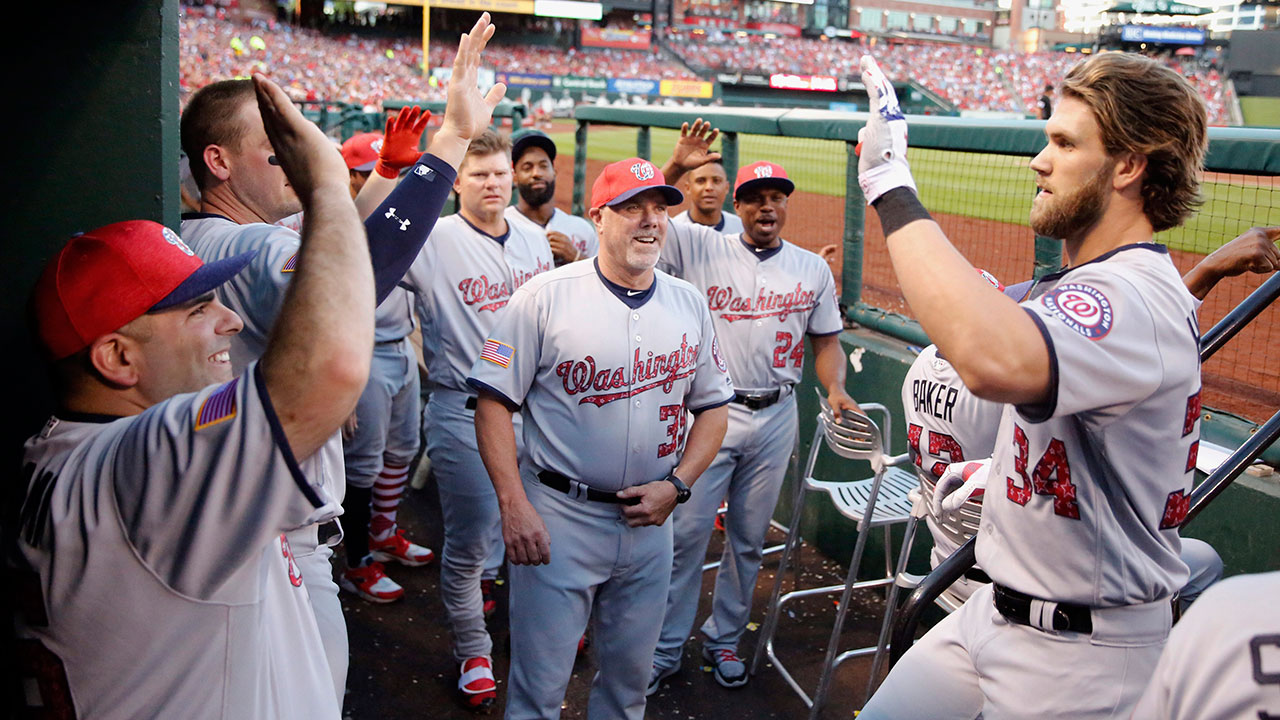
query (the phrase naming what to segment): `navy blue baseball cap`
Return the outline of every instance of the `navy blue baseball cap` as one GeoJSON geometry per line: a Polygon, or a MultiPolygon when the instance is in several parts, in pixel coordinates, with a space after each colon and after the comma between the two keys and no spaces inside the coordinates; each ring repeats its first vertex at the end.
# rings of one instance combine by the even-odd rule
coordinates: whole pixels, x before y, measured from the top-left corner
{"type": "Polygon", "coordinates": [[[543,149],[547,154],[549,159],[554,161],[557,153],[555,143],[544,133],[535,129],[523,129],[512,135],[512,158],[513,164],[519,161],[524,152],[531,147],[537,147],[543,149]]]}

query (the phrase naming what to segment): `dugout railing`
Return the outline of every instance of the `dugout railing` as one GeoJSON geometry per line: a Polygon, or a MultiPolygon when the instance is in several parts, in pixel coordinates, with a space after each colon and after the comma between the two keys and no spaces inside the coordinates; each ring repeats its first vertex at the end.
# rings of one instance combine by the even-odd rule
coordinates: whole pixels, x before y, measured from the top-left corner
{"type": "MultiPolygon", "coordinates": [[[[606,162],[637,155],[661,164],[671,152],[681,124],[702,116],[720,130],[719,148],[731,183],[740,164],[766,159],[782,164],[797,185],[783,237],[814,250],[831,243],[841,246],[843,260],[837,274],[843,308],[850,322],[920,347],[929,341],[901,298],[873,212],[869,218],[857,180],[856,140],[868,114],[815,110],[582,106],[575,109],[573,213],[583,215],[588,182],[606,162]]],[[[909,116],[910,158],[922,199],[947,234],[971,261],[1009,284],[1061,268],[1060,242],[1034,236],[1026,221],[1035,191],[1034,175],[1026,165],[1045,145],[1044,121],[1032,120],[909,116]]],[[[1210,127],[1204,189],[1207,202],[1185,226],[1156,236],[1171,247],[1181,271],[1249,227],[1280,224],[1280,129],[1210,127]]],[[[1217,444],[1239,446],[1280,401],[1280,364],[1270,349],[1280,345],[1280,318],[1269,317],[1247,329],[1229,352],[1206,368],[1207,435],[1217,444]]],[[[1261,278],[1244,278],[1216,291],[1201,311],[1202,328],[1216,322],[1260,283],[1261,278]]],[[[1280,448],[1271,447],[1262,456],[1274,465],[1280,462],[1280,448]]],[[[732,209],[731,193],[724,206],[732,209]]]]}

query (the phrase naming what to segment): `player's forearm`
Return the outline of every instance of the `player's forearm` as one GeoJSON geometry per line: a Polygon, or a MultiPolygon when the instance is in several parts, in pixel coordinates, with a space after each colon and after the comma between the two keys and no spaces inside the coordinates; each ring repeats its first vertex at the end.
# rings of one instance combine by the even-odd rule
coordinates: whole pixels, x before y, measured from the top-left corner
{"type": "Polygon", "coordinates": [[[725,405],[696,413],[687,437],[683,454],[674,472],[690,488],[714,459],[721,446],[727,427],[728,409],[725,405]]]}
{"type": "Polygon", "coordinates": [[[369,252],[374,272],[376,287],[376,303],[380,304],[392,291],[404,276],[417,256],[439,217],[456,176],[455,166],[428,152],[365,221],[369,252]]]}
{"type": "Polygon", "coordinates": [[[375,172],[367,179],[355,198],[355,204],[359,217],[363,220],[367,220],[372,214],[386,199],[398,184],[399,178],[387,178],[375,172]]]}
{"type": "Polygon", "coordinates": [[[674,185],[682,178],[686,171],[676,161],[674,156],[668,159],[661,169],[667,184],[674,185]]]}
{"type": "Polygon", "coordinates": [[[926,333],[961,376],[967,386],[976,396],[997,402],[1026,403],[1042,400],[1048,393],[1050,378],[1048,349],[1034,321],[1014,302],[991,287],[950,243],[935,222],[925,219],[908,223],[891,232],[887,240],[891,260],[903,294],[926,333]]]}
{"type": "Polygon", "coordinates": [[[501,401],[485,393],[481,393],[477,402],[474,421],[478,449],[498,498],[500,509],[504,509],[512,504],[527,500],[519,474],[517,448],[512,413],[501,401]]]}
{"type": "Polygon", "coordinates": [[[829,394],[845,393],[846,366],[844,352],[839,340],[839,334],[820,336],[811,336],[810,341],[815,354],[814,369],[819,381],[829,394]]]}
{"type": "Polygon", "coordinates": [[[296,458],[303,459],[314,453],[350,415],[368,378],[373,343],[374,307],[373,277],[363,230],[346,186],[336,183],[318,188],[304,202],[305,217],[296,273],[289,287],[262,360],[262,373],[274,406],[296,458]]]}

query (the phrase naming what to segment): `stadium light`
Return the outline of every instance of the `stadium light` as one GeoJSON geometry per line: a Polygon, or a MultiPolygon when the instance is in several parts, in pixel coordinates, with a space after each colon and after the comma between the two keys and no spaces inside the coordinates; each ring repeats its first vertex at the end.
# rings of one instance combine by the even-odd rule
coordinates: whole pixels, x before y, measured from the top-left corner
{"type": "Polygon", "coordinates": [[[571,0],[534,0],[534,15],[542,17],[553,17],[588,20],[602,20],[602,5],[597,2],[582,2],[571,0]]]}

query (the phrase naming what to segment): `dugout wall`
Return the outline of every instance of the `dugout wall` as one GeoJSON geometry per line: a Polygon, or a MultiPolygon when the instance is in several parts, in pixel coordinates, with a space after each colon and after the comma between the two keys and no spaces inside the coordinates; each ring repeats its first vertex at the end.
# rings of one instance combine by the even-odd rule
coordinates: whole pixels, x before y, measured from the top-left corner
{"type": "MultiPolygon", "coordinates": [[[[796,184],[783,237],[811,250],[838,243],[840,263],[834,270],[850,329],[841,338],[852,360],[847,385],[855,399],[885,404],[901,422],[900,383],[919,348],[929,342],[898,291],[875,213],[868,214],[857,181],[856,138],[867,114],[811,110],[707,108],[698,114],[722,131],[720,147],[730,179],[739,165],[765,159],[782,164],[796,184]]],[[[922,200],[951,239],[973,263],[1009,284],[1058,269],[1062,262],[1059,242],[1033,236],[1027,219],[1036,184],[1027,163],[1045,144],[1042,121],[910,116],[910,159],[922,200]]],[[[1251,226],[1280,224],[1280,130],[1211,128],[1203,208],[1186,226],[1157,235],[1183,273],[1207,254],[1251,226]]],[[[1235,448],[1280,406],[1280,354],[1280,308],[1271,308],[1204,366],[1205,396],[1202,436],[1207,442],[1235,448]]],[[[675,143],[681,123],[695,119],[688,109],[580,107],[576,111],[573,212],[583,214],[586,185],[606,163],[638,154],[661,164],[675,143]]],[[[1280,484],[1244,476],[1191,527],[1188,534],[1212,542],[1223,555],[1229,573],[1280,569],[1280,527],[1270,521],[1280,509],[1280,484]]],[[[855,532],[826,503],[816,498],[806,510],[805,535],[831,557],[848,558],[855,532]]],[[[1205,331],[1262,283],[1262,275],[1224,280],[1201,308],[1201,331],[1205,331]]],[[[817,409],[812,389],[800,390],[801,458],[807,453],[817,409]]],[[[927,543],[919,543],[913,567],[927,566],[927,543]]],[[[895,427],[893,452],[905,452],[905,433],[895,427]]],[[[786,521],[791,493],[785,490],[776,516],[786,521]]],[[[1273,465],[1280,465],[1280,444],[1262,456],[1273,465]]],[[[804,385],[817,385],[808,368],[804,385]]]]}

